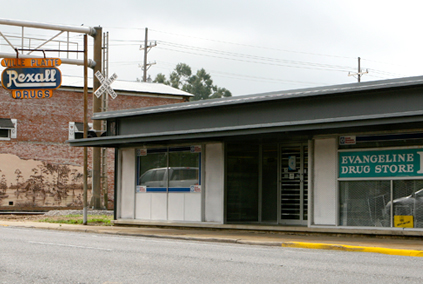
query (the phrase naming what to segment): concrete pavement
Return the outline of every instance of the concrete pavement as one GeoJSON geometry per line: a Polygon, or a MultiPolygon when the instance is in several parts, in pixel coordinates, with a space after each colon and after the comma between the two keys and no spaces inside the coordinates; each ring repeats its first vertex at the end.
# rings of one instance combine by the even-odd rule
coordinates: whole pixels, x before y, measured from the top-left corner
{"type": "Polygon", "coordinates": [[[259,245],[289,247],[314,249],[340,250],[344,251],[367,252],[418,257],[423,257],[423,238],[405,238],[356,236],[325,234],[310,234],[300,233],[296,234],[279,232],[263,232],[243,230],[219,229],[211,229],[168,227],[162,228],[147,226],[109,226],[77,225],[21,221],[12,221],[0,220],[0,226],[44,229],[109,234],[175,239],[201,241],[235,243],[254,245],[259,245]]]}

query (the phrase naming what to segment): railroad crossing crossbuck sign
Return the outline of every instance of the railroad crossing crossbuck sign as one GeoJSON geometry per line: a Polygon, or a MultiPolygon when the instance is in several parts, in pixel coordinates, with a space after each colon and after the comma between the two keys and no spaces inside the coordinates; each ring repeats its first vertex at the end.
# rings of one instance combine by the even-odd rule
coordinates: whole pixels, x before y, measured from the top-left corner
{"type": "Polygon", "coordinates": [[[107,94],[108,93],[114,100],[117,96],[117,95],[110,85],[116,80],[117,76],[115,73],[108,79],[105,79],[103,75],[102,75],[100,71],[96,71],[95,75],[98,79],[100,81],[101,85],[94,93],[97,97],[98,98],[105,93],[107,94]]]}

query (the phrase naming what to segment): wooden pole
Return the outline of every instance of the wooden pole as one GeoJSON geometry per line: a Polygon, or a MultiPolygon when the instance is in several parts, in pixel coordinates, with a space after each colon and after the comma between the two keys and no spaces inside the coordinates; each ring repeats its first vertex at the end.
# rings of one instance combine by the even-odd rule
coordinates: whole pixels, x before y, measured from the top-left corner
{"type": "MultiPolygon", "coordinates": [[[[88,61],[87,56],[88,58],[87,51],[88,47],[87,40],[87,34],[84,34],[84,110],[83,127],[84,131],[83,138],[85,139],[87,138],[88,128],[87,114],[88,110],[88,61]]],[[[83,188],[84,192],[83,193],[83,225],[87,225],[87,192],[88,162],[87,147],[84,147],[84,156],[83,177],[84,181],[83,188]]]]}

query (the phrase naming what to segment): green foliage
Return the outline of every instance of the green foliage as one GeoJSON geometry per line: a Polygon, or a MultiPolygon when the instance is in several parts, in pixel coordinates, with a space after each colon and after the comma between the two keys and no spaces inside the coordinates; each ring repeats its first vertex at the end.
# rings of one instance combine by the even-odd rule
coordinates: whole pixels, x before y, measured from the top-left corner
{"type": "MultiPolygon", "coordinates": [[[[76,215],[72,214],[74,215],[69,215],[57,217],[50,217],[39,220],[39,222],[53,223],[68,224],[83,224],[83,216],[81,215],[76,215]]],[[[87,224],[96,225],[110,226],[111,225],[111,221],[113,218],[113,216],[105,215],[91,215],[87,217],[87,224]]]]}
{"type": "Polygon", "coordinates": [[[198,70],[193,76],[190,66],[184,63],[179,63],[175,68],[175,69],[169,76],[169,80],[167,80],[165,75],[161,73],[158,74],[153,82],[158,83],[163,83],[171,86],[178,89],[185,91],[194,95],[195,96],[190,99],[194,101],[226,97],[231,97],[232,95],[230,91],[224,88],[221,88],[213,84],[211,77],[204,69],[198,70]]]}
{"type": "Polygon", "coordinates": [[[164,74],[160,73],[158,74],[157,75],[154,81],[152,82],[157,83],[161,83],[166,84],[166,76],[164,74]]]}

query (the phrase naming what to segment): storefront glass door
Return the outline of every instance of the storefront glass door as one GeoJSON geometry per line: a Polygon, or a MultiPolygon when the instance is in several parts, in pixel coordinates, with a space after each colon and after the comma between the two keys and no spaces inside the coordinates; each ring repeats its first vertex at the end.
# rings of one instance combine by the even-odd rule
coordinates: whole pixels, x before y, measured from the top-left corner
{"type": "Polygon", "coordinates": [[[278,146],[276,143],[270,144],[227,144],[226,149],[226,155],[227,159],[226,168],[226,221],[229,223],[252,223],[277,224],[278,196],[278,169],[278,146]]]}
{"type": "Polygon", "coordinates": [[[280,215],[279,224],[296,225],[307,225],[308,191],[308,150],[306,145],[299,145],[297,146],[282,146],[280,153],[280,215]]]}

